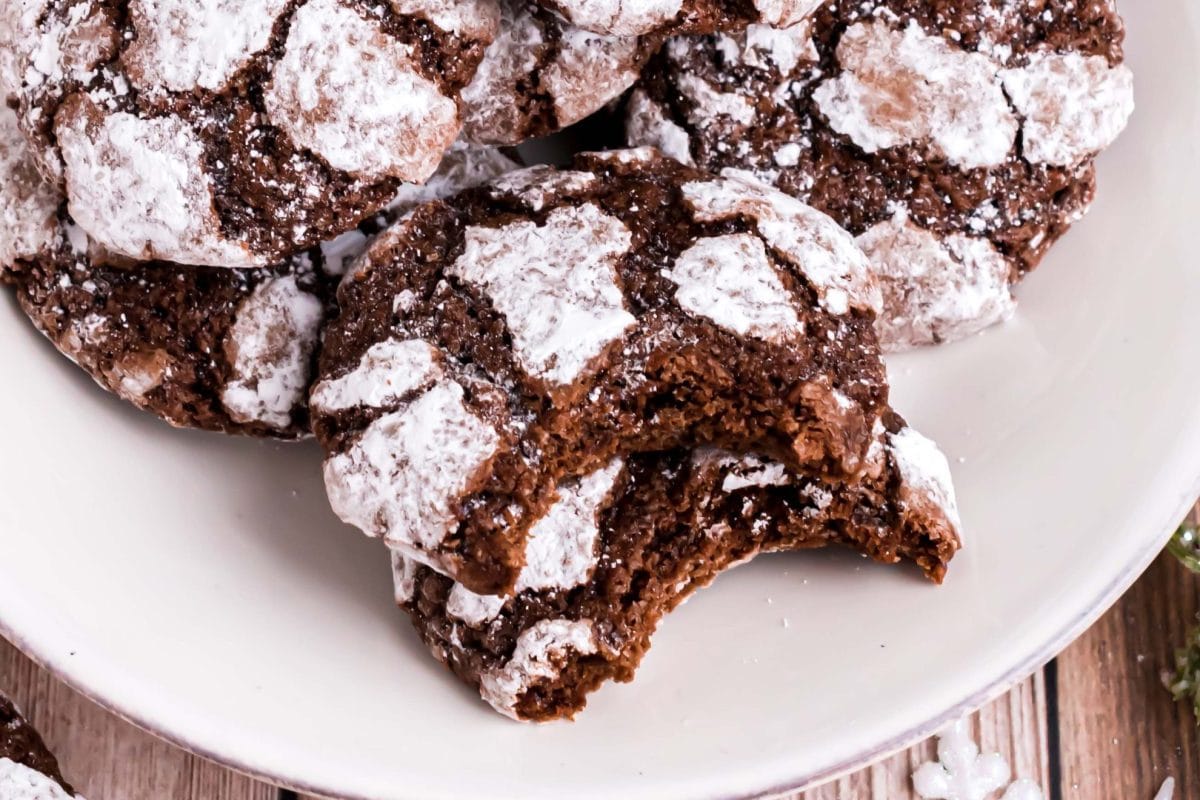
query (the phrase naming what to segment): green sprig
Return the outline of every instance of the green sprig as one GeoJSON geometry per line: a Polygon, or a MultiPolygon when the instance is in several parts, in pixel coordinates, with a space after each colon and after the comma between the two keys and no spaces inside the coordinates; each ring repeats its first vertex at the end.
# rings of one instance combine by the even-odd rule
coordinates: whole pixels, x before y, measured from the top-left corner
{"type": "Polygon", "coordinates": [[[1188,521],[1179,527],[1168,545],[1168,550],[1192,572],[1200,573],[1200,532],[1195,523],[1188,521]]]}
{"type": "Polygon", "coordinates": [[[1195,627],[1189,634],[1186,646],[1178,649],[1175,656],[1175,673],[1164,675],[1164,682],[1177,701],[1190,701],[1197,719],[1200,720],[1200,627],[1195,627]]]}

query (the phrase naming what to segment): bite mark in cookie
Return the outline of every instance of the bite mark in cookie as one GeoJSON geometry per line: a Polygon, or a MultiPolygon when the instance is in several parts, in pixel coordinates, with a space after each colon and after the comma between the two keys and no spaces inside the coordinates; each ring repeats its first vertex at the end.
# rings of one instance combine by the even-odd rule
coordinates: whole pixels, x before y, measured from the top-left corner
{"type": "Polygon", "coordinates": [[[520,586],[511,597],[476,594],[459,583],[402,557],[393,560],[398,600],[433,653],[500,713],[523,721],[546,721],[573,716],[584,707],[589,694],[608,680],[630,681],[662,617],[727,569],[763,553],[806,549],[833,544],[851,547],[883,563],[914,560],[933,580],[940,580],[960,545],[959,523],[947,462],[933,444],[889,413],[874,430],[869,469],[853,481],[837,481],[796,473],[772,458],[711,448],[635,456],[606,468],[612,472],[611,487],[597,503],[588,502],[581,527],[597,527],[568,579],[520,586]]]}
{"type": "Polygon", "coordinates": [[[340,286],[340,314],[326,336],[321,380],[312,393],[317,432],[328,454],[327,480],[342,518],[456,577],[474,593],[512,591],[522,578],[530,535],[554,520],[552,509],[574,482],[631,453],[699,443],[766,449],[789,464],[837,473],[861,470],[886,390],[873,332],[873,289],[861,252],[833,222],[773,190],[698,173],[650,151],[580,157],[573,169],[531,168],[439,204],[425,206],[380,238],[340,286]],[[470,455],[433,496],[417,503],[409,461],[438,469],[434,456],[404,452],[424,440],[404,419],[419,400],[392,392],[394,384],[409,385],[379,353],[396,343],[417,352],[431,347],[437,386],[457,387],[450,426],[466,431],[450,449],[470,455]],[[710,270],[730,249],[755,270],[751,278],[710,270]],[[380,407],[349,403],[350,396],[371,397],[380,407]],[[365,380],[378,385],[347,392],[365,380]]]}

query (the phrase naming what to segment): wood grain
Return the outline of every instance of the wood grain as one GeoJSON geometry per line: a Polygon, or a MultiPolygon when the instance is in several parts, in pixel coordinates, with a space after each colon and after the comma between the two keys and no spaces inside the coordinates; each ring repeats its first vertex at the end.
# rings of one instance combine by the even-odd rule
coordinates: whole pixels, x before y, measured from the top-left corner
{"type": "Polygon", "coordinates": [[[1118,605],[1058,659],[1057,695],[1062,772],[1061,797],[1065,800],[1094,800],[1098,798],[1150,800],[1168,775],[1177,781],[1176,797],[1185,800],[1200,797],[1200,753],[1197,749],[1197,723],[1188,705],[1175,702],[1161,684],[1161,672],[1173,663],[1173,649],[1184,641],[1200,607],[1200,579],[1180,566],[1170,555],[1162,555],[1118,605]]]}
{"type": "Polygon", "coordinates": [[[277,800],[278,791],[200,759],[157,739],[105,711],[45,673],[4,640],[0,638],[0,686],[24,712],[59,759],[65,776],[89,800],[277,800]]]}
{"type": "MultiPolygon", "coordinates": [[[[971,721],[974,734],[983,752],[999,752],[1010,762],[1015,776],[1033,779],[1043,786],[1049,785],[1050,767],[1046,688],[1043,673],[1039,672],[1008,694],[972,716],[971,721]]],[[[814,790],[794,796],[788,800],[915,800],[918,796],[912,791],[911,774],[922,764],[935,758],[935,743],[931,740],[876,764],[869,768],[814,790]]]]}

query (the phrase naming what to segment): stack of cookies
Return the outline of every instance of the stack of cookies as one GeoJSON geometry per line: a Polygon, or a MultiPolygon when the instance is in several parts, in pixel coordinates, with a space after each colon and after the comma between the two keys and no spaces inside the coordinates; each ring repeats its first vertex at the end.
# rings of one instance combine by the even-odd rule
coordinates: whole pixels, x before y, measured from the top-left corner
{"type": "Polygon", "coordinates": [[[177,426],[286,439],[317,435],[330,502],[340,518],[388,545],[399,601],[434,654],[500,712],[524,721],[571,717],[602,682],[630,680],[663,616],[725,570],[763,553],[842,544],[884,563],[910,562],[939,583],[961,540],[947,459],[890,407],[882,352],[963,338],[1014,313],[1013,287],[1087,208],[1095,190],[1094,157],[1117,137],[1132,111],[1132,78],[1121,62],[1122,23],[1109,0],[164,0],[0,0],[0,172],[0,275],[38,329],[106,389],[177,426]],[[524,163],[538,149],[522,145],[589,118],[603,146],[557,167],[524,163]]]}

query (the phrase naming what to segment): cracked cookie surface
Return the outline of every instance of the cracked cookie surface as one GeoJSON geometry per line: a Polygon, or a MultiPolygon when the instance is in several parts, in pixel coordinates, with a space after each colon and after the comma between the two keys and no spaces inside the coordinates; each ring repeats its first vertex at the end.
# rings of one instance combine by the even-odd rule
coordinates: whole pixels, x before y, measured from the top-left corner
{"type": "Polygon", "coordinates": [[[829,214],[854,235],[875,264],[885,300],[879,333],[886,348],[897,349],[963,338],[1013,314],[1012,286],[1039,263],[1049,248],[1087,210],[1095,190],[1094,157],[1116,139],[1133,109],[1132,79],[1122,57],[1123,24],[1109,0],[1066,5],[973,0],[837,0],[802,24],[789,27],[752,26],[742,33],[672,40],[648,68],[628,105],[627,138],[631,144],[654,144],[677,158],[714,171],[733,171],[773,185],[829,214]]]}
{"type": "Polygon", "coordinates": [[[0,82],[12,94],[43,173],[66,194],[73,219],[108,250],[130,258],[224,267],[263,267],[336,235],[384,207],[403,181],[420,182],[431,176],[461,126],[460,97],[497,30],[499,11],[493,0],[392,0],[381,4],[357,0],[202,0],[38,0],[6,6],[0,16],[0,82]]]}

